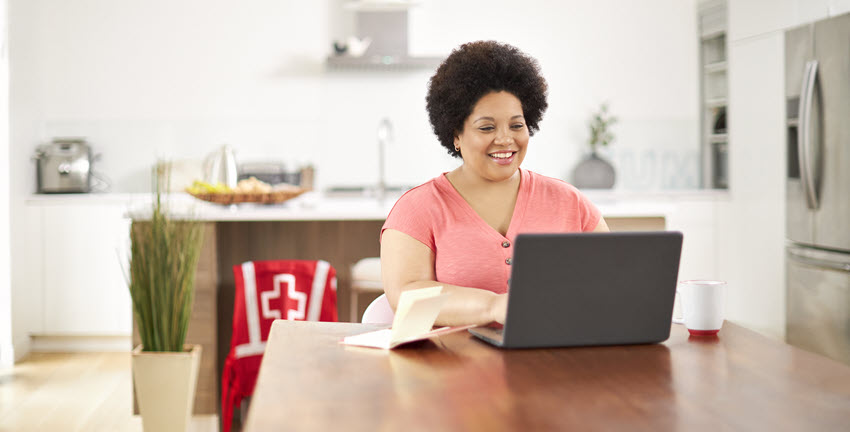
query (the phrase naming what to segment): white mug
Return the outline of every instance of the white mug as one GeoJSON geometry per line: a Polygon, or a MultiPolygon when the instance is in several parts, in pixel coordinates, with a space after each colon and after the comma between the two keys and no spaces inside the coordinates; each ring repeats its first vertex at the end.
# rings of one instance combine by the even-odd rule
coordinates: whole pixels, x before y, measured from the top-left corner
{"type": "Polygon", "coordinates": [[[684,324],[692,335],[715,335],[721,329],[724,319],[724,311],[726,282],[714,280],[690,280],[679,282],[677,290],[682,306],[682,318],[673,318],[673,323],[684,324]]]}

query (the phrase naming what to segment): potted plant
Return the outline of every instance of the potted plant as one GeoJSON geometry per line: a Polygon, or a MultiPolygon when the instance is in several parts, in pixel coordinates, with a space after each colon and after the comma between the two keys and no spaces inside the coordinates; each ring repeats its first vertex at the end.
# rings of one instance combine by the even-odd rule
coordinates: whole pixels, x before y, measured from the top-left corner
{"type": "Polygon", "coordinates": [[[613,187],[617,175],[612,164],[597,154],[598,147],[607,147],[615,138],[610,126],[617,122],[617,118],[608,113],[608,103],[603,103],[597,112],[593,114],[588,122],[589,133],[588,144],[590,148],[590,154],[581,162],[577,165],[573,172],[573,183],[576,187],[585,188],[605,189],[613,187]]]}
{"type": "Polygon", "coordinates": [[[133,350],[133,375],[136,395],[145,431],[186,431],[191,417],[201,353],[201,345],[184,345],[194,298],[194,281],[203,238],[202,224],[194,220],[170,218],[162,194],[170,182],[166,164],[159,163],[153,171],[154,193],[150,219],[134,221],[130,231],[131,249],[128,280],[135,318],[142,343],[133,350]]]}

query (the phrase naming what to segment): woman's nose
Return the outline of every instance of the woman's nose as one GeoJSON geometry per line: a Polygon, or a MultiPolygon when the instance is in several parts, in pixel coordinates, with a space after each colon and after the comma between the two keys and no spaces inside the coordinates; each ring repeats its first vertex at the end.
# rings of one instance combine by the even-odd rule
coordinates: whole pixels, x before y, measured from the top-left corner
{"type": "Polygon", "coordinates": [[[508,145],[513,142],[513,138],[510,131],[506,131],[500,130],[496,135],[494,143],[498,145],[508,145]]]}

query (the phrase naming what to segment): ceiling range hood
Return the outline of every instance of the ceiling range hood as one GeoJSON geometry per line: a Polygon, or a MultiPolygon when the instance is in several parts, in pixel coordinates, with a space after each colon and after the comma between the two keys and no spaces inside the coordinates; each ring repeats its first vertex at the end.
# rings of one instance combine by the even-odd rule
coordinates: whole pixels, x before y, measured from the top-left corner
{"type": "Polygon", "coordinates": [[[408,51],[408,9],[417,3],[399,0],[393,1],[362,0],[345,3],[345,9],[353,10],[355,15],[355,36],[360,39],[370,38],[371,42],[365,52],[359,56],[346,54],[328,56],[327,65],[330,69],[361,70],[396,70],[435,69],[443,61],[445,57],[429,56],[409,56],[408,51]]]}

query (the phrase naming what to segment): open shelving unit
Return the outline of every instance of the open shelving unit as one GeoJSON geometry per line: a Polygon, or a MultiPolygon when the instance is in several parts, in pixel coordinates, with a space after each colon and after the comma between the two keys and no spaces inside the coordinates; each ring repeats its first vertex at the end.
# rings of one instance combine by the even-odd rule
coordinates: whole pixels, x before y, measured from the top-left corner
{"type": "Polygon", "coordinates": [[[702,0],[698,7],[700,79],[700,113],[701,117],[700,140],[702,165],[702,183],[704,188],[728,189],[728,156],[729,136],[727,131],[728,79],[727,40],[726,36],[727,24],[727,0],[702,0]]]}
{"type": "Polygon", "coordinates": [[[402,71],[435,70],[442,62],[445,56],[415,56],[408,53],[409,10],[420,4],[419,0],[352,0],[344,3],[340,12],[346,16],[345,20],[352,23],[351,29],[357,38],[371,38],[371,44],[362,55],[352,56],[348,54],[332,52],[327,58],[325,63],[327,71],[363,71],[367,72],[384,71],[402,71]]]}

